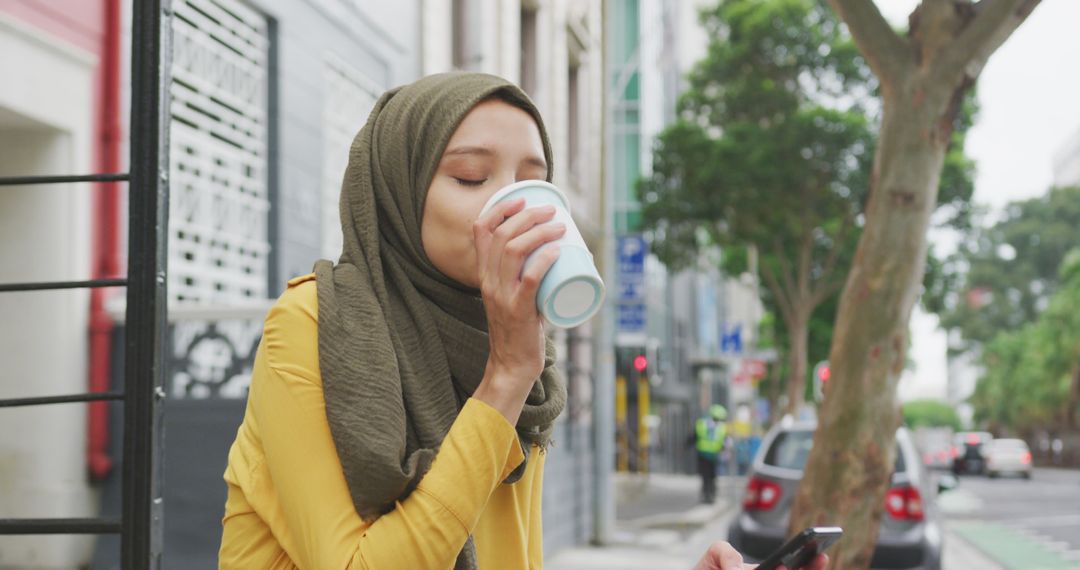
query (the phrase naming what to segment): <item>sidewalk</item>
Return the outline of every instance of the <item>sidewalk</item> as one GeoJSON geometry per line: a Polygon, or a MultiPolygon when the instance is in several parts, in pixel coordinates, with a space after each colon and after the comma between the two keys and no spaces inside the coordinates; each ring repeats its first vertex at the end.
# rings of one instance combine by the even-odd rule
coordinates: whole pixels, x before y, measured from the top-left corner
{"type": "MultiPolygon", "coordinates": [[[[726,539],[728,523],[736,513],[743,486],[743,478],[722,478],[718,501],[710,506],[698,501],[701,481],[695,476],[685,475],[653,474],[646,476],[630,476],[619,474],[616,480],[617,515],[615,536],[610,544],[602,547],[585,546],[562,550],[545,560],[547,570],[690,570],[713,541],[726,539]]],[[[1001,570],[1005,567],[996,562],[951,529],[947,523],[945,530],[945,547],[941,570],[1001,570]]]]}
{"type": "Polygon", "coordinates": [[[619,474],[616,480],[617,521],[612,543],[603,547],[584,546],[560,551],[545,561],[545,568],[556,570],[586,570],[611,569],[634,570],[686,570],[693,567],[712,541],[726,537],[726,526],[736,504],[734,498],[741,493],[742,478],[721,478],[717,502],[710,504],[699,503],[700,478],[689,475],[654,474],[644,476],[619,474]]]}

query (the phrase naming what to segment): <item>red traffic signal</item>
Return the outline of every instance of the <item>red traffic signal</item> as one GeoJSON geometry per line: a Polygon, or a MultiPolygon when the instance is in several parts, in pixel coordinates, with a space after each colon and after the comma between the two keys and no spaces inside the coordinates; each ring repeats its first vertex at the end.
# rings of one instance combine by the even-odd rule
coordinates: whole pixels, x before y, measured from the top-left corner
{"type": "Polygon", "coordinates": [[[633,366],[636,371],[640,373],[646,370],[648,365],[648,361],[645,355],[636,355],[633,360],[633,366]]]}

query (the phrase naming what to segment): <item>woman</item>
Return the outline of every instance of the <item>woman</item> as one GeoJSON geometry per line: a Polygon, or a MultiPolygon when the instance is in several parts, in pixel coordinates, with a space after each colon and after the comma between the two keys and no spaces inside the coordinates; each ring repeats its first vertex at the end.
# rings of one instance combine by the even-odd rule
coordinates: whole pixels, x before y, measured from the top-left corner
{"type": "Polygon", "coordinates": [[[544,450],[567,395],[533,299],[541,278],[557,257],[558,248],[547,248],[523,271],[527,254],[562,235],[566,228],[551,224],[552,208],[525,208],[521,201],[503,202],[478,218],[482,205],[498,189],[519,179],[551,179],[552,154],[539,112],[521,90],[498,77],[480,74],[452,73],[427,77],[383,95],[353,143],[340,199],[344,249],[338,264],[320,260],[313,274],[294,279],[268,315],[254,367],[245,417],[230,452],[225,478],[228,485],[220,568],[379,568],[542,568],[540,513],[544,450]]]}

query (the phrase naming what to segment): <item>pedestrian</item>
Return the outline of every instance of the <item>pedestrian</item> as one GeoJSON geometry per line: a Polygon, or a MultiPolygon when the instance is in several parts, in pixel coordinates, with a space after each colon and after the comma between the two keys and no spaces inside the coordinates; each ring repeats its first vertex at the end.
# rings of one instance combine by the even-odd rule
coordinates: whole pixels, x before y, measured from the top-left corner
{"type": "Polygon", "coordinates": [[[697,454],[699,473],[702,479],[701,501],[705,503],[714,503],[716,496],[716,486],[717,466],[727,438],[727,412],[723,405],[716,404],[709,407],[709,414],[696,421],[693,437],[697,454]]]}
{"type": "MultiPolygon", "coordinates": [[[[500,188],[522,179],[551,180],[552,153],[540,114],[525,93],[511,83],[490,75],[459,72],[430,76],[382,95],[352,145],[340,197],[343,250],[338,262],[318,261],[312,274],[293,279],[268,314],[254,364],[244,419],[230,450],[225,475],[227,491],[219,567],[223,569],[409,569],[542,568],[541,509],[544,460],[554,421],[564,407],[567,393],[534,301],[539,281],[557,257],[557,248],[546,248],[524,272],[524,258],[566,230],[550,223],[555,211],[506,200],[480,217],[481,206],[500,188]]],[[[740,568],[718,563],[710,568],[740,568]]]]}

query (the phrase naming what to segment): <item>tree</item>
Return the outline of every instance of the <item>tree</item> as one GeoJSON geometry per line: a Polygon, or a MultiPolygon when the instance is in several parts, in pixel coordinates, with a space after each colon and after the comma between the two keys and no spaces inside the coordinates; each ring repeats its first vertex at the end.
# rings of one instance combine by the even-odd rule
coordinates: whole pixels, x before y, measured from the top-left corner
{"type": "MultiPolygon", "coordinates": [[[[768,293],[766,301],[781,318],[788,356],[787,411],[794,411],[802,403],[808,364],[808,332],[816,307],[839,291],[858,238],[873,139],[866,112],[861,106],[874,87],[868,69],[834,15],[823,2],[812,0],[728,0],[702,12],[702,20],[712,39],[706,57],[689,74],[689,88],[678,105],[679,119],[660,135],[654,152],[653,176],[640,182],[644,227],[653,231],[653,249],[668,266],[678,268],[692,264],[703,247],[721,245],[738,252],[750,244],[758,251],[760,268],[768,293]]],[[[736,269],[738,256],[728,256],[728,270],[736,269]]]]}
{"type": "Polygon", "coordinates": [[[927,252],[926,235],[936,203],[941,174],[961,105],[988,59],[1037,6],[1038,0],[924,0],[911,15],[906,35],[895,33],[871,0],[828,0],[848,28],[880,83],[883,114],[875,152],[865,224],[841,298],[830,357],[832,375],[820,413],[812,449],[790,521],[789,531],[827,522],[845,527],[846,537],[832,550],[832,568],[868,568],[875,545],[895,454],[895,432],[901,420],[895,391],[906,359],[909,318],[923,279],[927,252]]]}
{"type": "Polygon", "coordinates": [[[960,419],[953,407],[944,401],[931,399],[907,401],[902,408],[904,423],[907,427],[914,429],[921,427],[949,427],[956,431],[960,430],[961,426],[960,419]]]}
{"type": "Polygon", "coordinates": [[[1034,321],[1058,287],[1060,266],[1067,252],[1078,243],[1077,230],[1080,226],[1080,187],[1068,188],[1053,188],[1044,196],[1011,203],[1005,208],[1002,219],[989,228],[974,231],[957,252],[944,261],[936,277],[938,283],[933,285],[943,328],[960,331],[963,340],[962,351],[986,344],[1001,330],[1016,330],[1034,321]]]}
{"type": "Polygon", "coordinates": [[[1015,430],[1028,436],[1041,429],[1080,429],[1080,312],[1075,308],[1080,307],[1080,249],[1074,249],[1061,264],[1059,272],[1060,287],[1049,299],[1045,309],[1036,320],[1019,329],[999,333],[985,345],[982,360],[985,371],[972,397],[976,418],[987,423],[996,431],[1015,430]]]}

